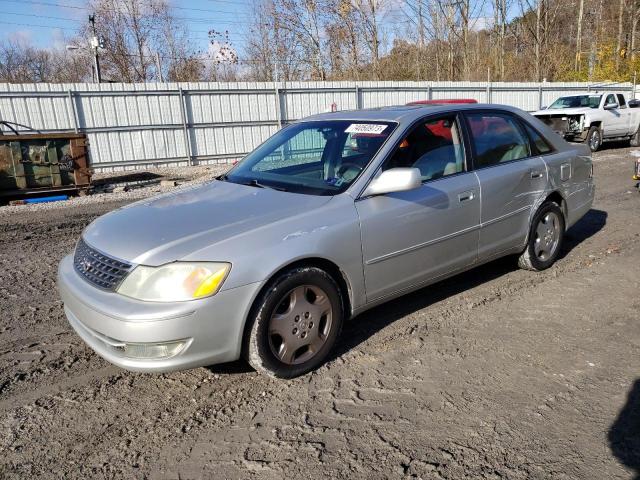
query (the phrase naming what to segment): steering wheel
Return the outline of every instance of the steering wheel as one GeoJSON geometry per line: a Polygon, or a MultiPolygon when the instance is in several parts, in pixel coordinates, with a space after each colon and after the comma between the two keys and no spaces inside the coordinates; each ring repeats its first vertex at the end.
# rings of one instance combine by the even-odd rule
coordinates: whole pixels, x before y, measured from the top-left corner
{"type": "Polygon", "coordinates": [[[352,168],[353,168],[357,169],[357,173],[360,173],[363,169],[364,167],[354,162],[344,162],[339,168],[337,172],[338,174],[342,175],[347,171],[352,168]]]}

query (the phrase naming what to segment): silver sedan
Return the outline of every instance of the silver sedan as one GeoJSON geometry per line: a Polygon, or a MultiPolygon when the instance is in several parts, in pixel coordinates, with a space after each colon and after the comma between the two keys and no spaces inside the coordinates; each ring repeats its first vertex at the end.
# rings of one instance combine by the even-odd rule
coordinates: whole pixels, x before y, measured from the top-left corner
{"type": "Polygon", "coordinates": [[[202,366],[244,358],[259,371],[288,379],[320,366],[336,342],[345,320],[381,303],[506,254],[517,256],[520,267],[540,271],[552,265],[561,251],[565,231],[591,208],[594,192],[590,151],[583,145],[568,144],[537,119],[517,109],[492,105],[436,105],[397,107],[316,115],[285,127],[251,153],[231,171],[211,183],[138,202],[98,218],[85,229],[73,253],[60,262],[58,282],[68,320],[79,335],[101,356],[126,369],[160,372],[202,366]]]}

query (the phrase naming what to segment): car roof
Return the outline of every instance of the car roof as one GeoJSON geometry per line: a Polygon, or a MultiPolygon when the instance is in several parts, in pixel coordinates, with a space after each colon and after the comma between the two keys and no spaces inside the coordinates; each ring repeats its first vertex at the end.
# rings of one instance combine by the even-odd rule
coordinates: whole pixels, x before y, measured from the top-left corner
{"type": "Polygon", "coordinates": [[[317,114],[298,120],[301,121],[315,121],[338,120],[361,121],[383,121],[403,123],[407,122],[411,122],[431,113],[435,114],[453,112],[472,110],[500,110],[515,113],[522,113],[522,111],[514,107],[496,104],[430,104],[428,105],[409,105],[389,106],[358,110],[347,110],[317,114]]]}
{"type": "Polygon", "coordinates": [[[623,94],[624,92],[613,91],[607,90],[597,91],[599,90],[595,90],[591,91],[582,93],[574,93],[565,95],[561,95],[559,98],[573,97],[582,96],[597,96],[607,94],[623,94]]]}

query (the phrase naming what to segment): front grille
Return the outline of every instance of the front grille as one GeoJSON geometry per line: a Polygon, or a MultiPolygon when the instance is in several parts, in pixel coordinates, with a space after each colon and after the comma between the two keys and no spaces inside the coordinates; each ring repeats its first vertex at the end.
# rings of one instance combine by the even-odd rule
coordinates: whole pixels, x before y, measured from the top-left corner
{"type": "Polygon", "coordinates": [[[74,258],[74,267],[78,273],[91,283],[103,289],[113,291],[117,289],[124,277],[128,274],[131,269],[131,265],[112,258],[94,249],[85,243],[81,238],[76,247],[74,258]]]}

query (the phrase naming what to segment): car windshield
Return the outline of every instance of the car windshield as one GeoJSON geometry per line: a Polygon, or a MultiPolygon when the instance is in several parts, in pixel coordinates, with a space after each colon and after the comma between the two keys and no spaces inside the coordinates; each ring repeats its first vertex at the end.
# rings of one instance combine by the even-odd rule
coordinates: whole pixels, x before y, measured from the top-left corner
{"type": "Polygon", "coordinates": [[[221,180],[253,186],[314,195],[334,195],[345,191],[372,159],[395,128],[396,123],[369,121],[333,121],[313,121],[294,124],[281,130],[250,154],[226,175],[220,178],[221,180]]]}
{"type": "Polygon", "coordinates": [[[577,108],[587,107],[592,108],[598,108],[601,100],[602,95],[579,95],[575,96],[560,97],[548,107],[550,109],[577,108]]]}

